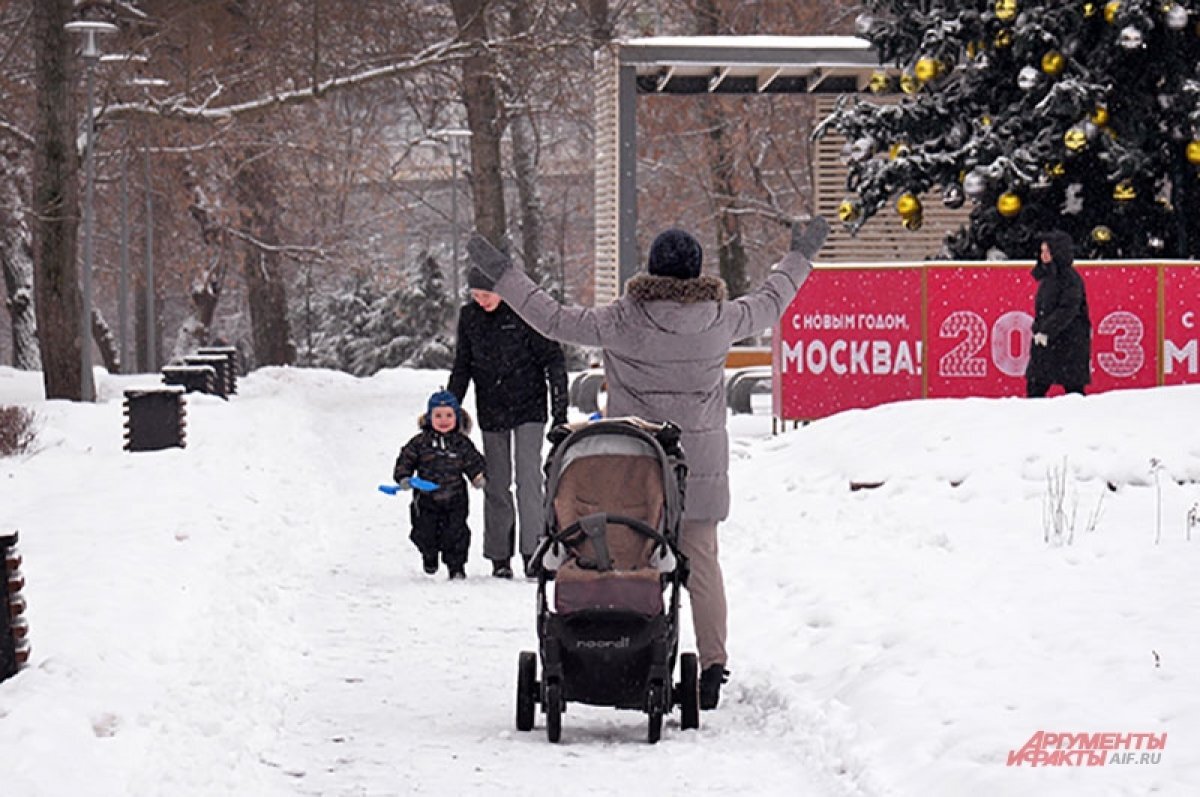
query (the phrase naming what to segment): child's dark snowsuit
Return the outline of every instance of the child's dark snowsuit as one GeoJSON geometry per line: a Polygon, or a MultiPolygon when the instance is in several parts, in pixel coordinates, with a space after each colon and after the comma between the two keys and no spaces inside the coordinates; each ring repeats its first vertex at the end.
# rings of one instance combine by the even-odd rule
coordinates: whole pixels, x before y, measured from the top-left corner
{"type": "Polygon", "coordinates": [[[411,521],[410,538],[428,562],[431,558],[435,563],[438,553],[451,572],[461,571],[466,561],[470,542],[470,530],[467,524],[469,504],[466,479],[474,481],[485,473],[485,461],[466,433],[469,429],[469,420],[456,402],[435,404],[435,400],[444,401],[446,394],[439,392],[430,401],[430,410],[418,420],[422,430],[404,445],[396,461],[393,476],[397,482],[413,476],[438,484],[438,489],[431,492],[415,491],[410,509],[411,521]],[[433,406],[454,406],[458,421],[454,429],[444,434],[434,430],[430,424],[433,406]]]}

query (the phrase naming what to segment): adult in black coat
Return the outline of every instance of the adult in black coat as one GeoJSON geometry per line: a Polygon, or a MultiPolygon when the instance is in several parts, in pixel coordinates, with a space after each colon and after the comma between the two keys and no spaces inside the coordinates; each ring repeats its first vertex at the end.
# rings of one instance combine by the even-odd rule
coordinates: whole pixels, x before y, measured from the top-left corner
{"type": "Polygon", "coordinates": [[[1056,230],[1039,235],[1040,251],[1032,275],[1038,284],[1035,299],[1035,312],[1032,328],[1033,338],[1026,375],[1028,397],[1044,397],[1052,385],[1059,384],[1068,392],[1083,394],[1090,381],[1091,329],[1084,281],[1074,266],[1074,249],[1072,240],[1067,233],[1056,230]]]}
{"type": "Polygon", "coordinates": [[[496,294],[490,291],[491,284],[469,275],[472,301],[460,310],[455,359],[447,387],[462,402],[472,381],[476,388],[476,417],[482,432],[484,455],[487,462],[484,513],[484,556],[493,561],[493,576],[510,578],[517,519],[520,524],[519,550],[526,562],[531,557],[544,530],[544,476],[542,466],[542,447],[547,419],[547,397],[549,393],[550,418],[555,425],[567,422],[567,378],[562,347],[533,330],[496,294]],[[515,507],[512,492],[514,468],[516,487],[515,507]]]}

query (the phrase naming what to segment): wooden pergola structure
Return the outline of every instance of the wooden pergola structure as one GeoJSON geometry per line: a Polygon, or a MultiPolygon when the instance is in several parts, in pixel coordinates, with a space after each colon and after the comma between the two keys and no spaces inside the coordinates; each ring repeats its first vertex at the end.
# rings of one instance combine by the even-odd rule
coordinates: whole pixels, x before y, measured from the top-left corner
{"type": "MultiPolygon", "coordinates": [[[[866,90],[871,74],[882,67],[867,40],[848,36],[700,36],[696,37],[654,37],[618,41],[597,54],[595,206],[595,304],[600,305],[617,299],[625,282],[638,271],[640,261],[637,243],[637,169],[636,101],[639,94],[816,94],[818,115],[830,112],[839,96],[866,90]]],[[[822,261],[921,260],[937,253],[945,233],[964,223],[966,211],[944,209],[940,201],[925,202],[925,224],[919,232],[911,232],[882,218],[873,219],[852,238],[838,224],[822,253],[822,261]]],[[[843,140],[833,134],[810,145],[816,211],[834,219],[844,194],[846,171],[839,158],[843,140]]]]}

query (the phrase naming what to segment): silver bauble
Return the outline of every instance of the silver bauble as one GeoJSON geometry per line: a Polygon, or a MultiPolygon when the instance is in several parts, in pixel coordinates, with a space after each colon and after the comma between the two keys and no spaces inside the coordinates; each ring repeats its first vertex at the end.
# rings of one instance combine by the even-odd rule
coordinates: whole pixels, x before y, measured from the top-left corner
{"type": "Polygon", "coordinates": [[[1165,21],[1168,28],[1175,31],[1182,30],[1188,24],[1188,14],[1187,10],[1177,3],[1173,3],[1165,12],[1165,21]]]}
{"type": "Polygon", "coordinates": [[[1118,38],[1118,44],[1126,49],[1136,49],[1142,47],[1144,42],[1144,38],[1142,32],[1137,28],[1133,26],[1128,26],[1120,31],[1118,38]]]}
{"type": "Polygon", "coordinates": [[[979,199],[987,190],[988,183],[986,177],[978,171],[972,171],[967,174],[963,180],[963,189],[965,194],[973,199],[979,199]]]}
{"type": "Polygon", "coordinates": [[[1031,66],[1025,66],[1019,72],[1017,78],[1017,85],[1023,90],[1028,91],[1037,86],[1041,74],[1039,70],[1031,66]]]}
{"type": "Polygon", "coordinates": [[[874,154],[875,148],[875,142],[871,137],[867,136],[855,140],[851,146],[850,157],[850,162],[857,162],[865,160],[869,158],[874,154]]]}
{"type": "Polygon", "coordinates": [[[964,204],[965,198],[964,191],[962,187],[956,183],[948,184],[943,190],[942,197],[943,204],[948,208],[955,209],[959,208],[964,204]]]}

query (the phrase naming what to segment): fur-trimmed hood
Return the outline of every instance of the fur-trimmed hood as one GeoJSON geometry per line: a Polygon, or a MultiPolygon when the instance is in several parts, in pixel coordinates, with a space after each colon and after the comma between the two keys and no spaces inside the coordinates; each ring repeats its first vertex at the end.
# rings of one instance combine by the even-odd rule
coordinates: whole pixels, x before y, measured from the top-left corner
{"type": "Polygon", "coordinates": [[[705,302],[720,302],[725,300],[727,296],[726,286],[723,280],[714,276],[704,275],[691,279],[685,279],[652,275],[643,273],[633,277],[626,283],[626,294],[632,300],[641,303],[656,301],[672,301],[684,304],[693,304],[705,302]]]}

